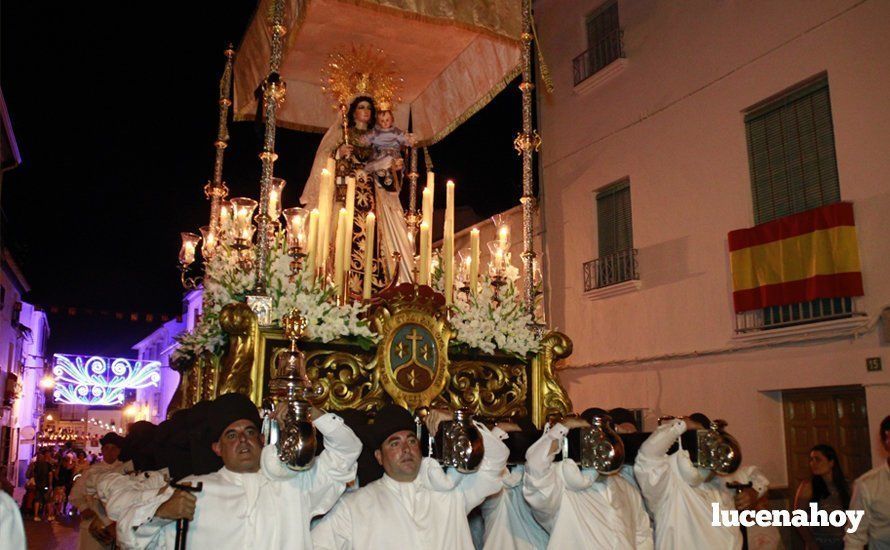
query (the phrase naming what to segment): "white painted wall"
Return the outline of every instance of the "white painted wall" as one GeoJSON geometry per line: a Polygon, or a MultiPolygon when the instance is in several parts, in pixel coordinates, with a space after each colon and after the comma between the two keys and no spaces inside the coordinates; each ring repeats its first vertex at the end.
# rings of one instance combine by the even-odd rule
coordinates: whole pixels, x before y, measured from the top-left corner
{"type": "Polygon", "coordinates": [[[583,20],[602,2],[542,0],[535,3],[538,30],[557,88],[551,98],[541,97],[544,240],[549,253],[547,272],[550,323],[571,335],[575,350],[560,374],[577,408],[620,406],[646,408],[650,427],[659,414],[683,414],[698,410],[730,421],[730,431],[739,437],[749,462],[761,465],[777,487],[787,483],[780,389],[856,384],[866,386],[874,461],[881,459],[876,434],[879,421],[890,412],[890,352],[879,336],[880,323],[860,337],[781,346],[696,359],[638,363],[627,367],[583,368],[590,364],[736,346],[726,235],[729,231],[754,225],[743,112],[759,102],[824,71],[829,80],[842,199],[854,202],[865,290],[858,307],[873,321],[890,302],[890,158],[887,154],[890,122],[890,3],[870,0],[712,2],[619,1],[627,64],[622,71],[598,87],[580,95],[572,89],[572,59],[587,48],[583,20]],[[635,248],[640,249],[641,290],[595,301],[583,296],[582,264],[597,257],[595,191],[623,177],[630,177],[635,248]],[[865,357],[883,357],[884,372],[866,373],[865,357]]]}

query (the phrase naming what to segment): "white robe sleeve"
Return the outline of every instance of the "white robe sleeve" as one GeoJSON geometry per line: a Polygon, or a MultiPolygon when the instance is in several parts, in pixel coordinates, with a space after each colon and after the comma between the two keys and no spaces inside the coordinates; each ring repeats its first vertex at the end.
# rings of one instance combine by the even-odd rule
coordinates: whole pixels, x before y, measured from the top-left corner
{"type": "Polygon", "coordinates": [[[137,477],[122,475],[102,476],[97,486],[97,494],[106,507],[108,517],[116,522],[117,542],[124,549],[144,548],[150,545],[154,546],[154,542],[162,527],[172,521],[154,518],[156,510],[173,495],[174,490],[167,483],[163,475],[157,472],[153,472],[146,477],[137,477]]]}
{"type": "Polygon", "coordinates": [[[81,512],[88,509],[91,509],[91,499],[92,497],[87,494],[86,489],[88,483],[88,479],[91,475],[91,468],[88,468],[75,480],[69,495],[69,502],[75,506],[81,512]]]}
{"type": "Polygon", "coordinates": [[[533,513],[534,517],[548,532],[552,531],[562,498],[565,489],[562,480],[553,466],[553,461],[560,448],[568,429],[560,424],[556,424],[542,435],[539,440],[529,447],[526,453],[525,475],[523,481],[523,494],[533,513]],[[557,442],[556,449],[552,448],[553,441],[557,442]]]}
{"type": "Polygon", "coordinates": [[[0,535],[2,539],[0,546],[9,550],[26,550],[26,543],[21,514],[15,501],[7,494],[0,489],[0,535]]]}
{"type": "Polygon", "coordinates": [[[308,492],[310,503],[309,517],[325,514],[336,502],[345,489],[347,483],[355,479],[357,468],[357,460],[362,448],[361,441],[339,416],[327,413],[315,420],[314,425],[324,435],[325,449],[317,458],[312,468],[304,472],[291,471],[279,460],[276,447],[272,444],[263,449],[261,463],[262,471],[272,480],[286,483],[299,492],[308,492]]]}
{"type": "Polygon", "coordinates": [[[869,534],[870,510],[869,503],[870,499],[865,484],[858,480],[854,483],[853,491],[849,507],[850,510],[865,510],[856,531],[852,533],[846,533],[844,537],[844,546],[845,550],[863,550],[868,543],[869,534]]]}
{"type": "Polygon", "coordinates": [[[352,550],[352,521],[351,514],[348,504],[342,500],[312,528],[311,533],[313,548],[319,550],[352,550]]]}
{"type": "Polygon", "coordinates": [[[506,438],[506,432],[496,427],[492,431],[482,424],[475,423],[482,437],[484,446],[484,456],[477,471],[471,474],[463,475],[457,487],[462,493],[464,497],[466,513],[468,514],[485,500],[490,495],[497,493],[502,487],[502,475],[509,457],[509,450],[502,440],[506,438]]]}
{"type": "Polygon", "coordinates": [[[687,430],[684,420],[676,419],[657,428],[641,446],[635,462],[634,473],[642,494],[650,508],[654,513],[669,490],[670,480],[670,459],[667,453],[672,444],[687,430]]]}

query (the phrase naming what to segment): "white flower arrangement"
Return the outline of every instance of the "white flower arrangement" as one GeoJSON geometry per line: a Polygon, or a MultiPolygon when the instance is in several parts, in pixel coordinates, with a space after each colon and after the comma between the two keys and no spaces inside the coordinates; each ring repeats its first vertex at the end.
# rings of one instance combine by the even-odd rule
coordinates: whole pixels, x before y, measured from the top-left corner
{"type": "MultiPolygon", "coordinates": [[[[340,338],[354,338],[363,346],[377,341],[365,319],[366,307],[358,302],[339,306],[334,298],[336,289],[326,284],[309,284],[305,272],[298,271],[291,282],[291,258],[285,251],[284,238],[274,239],[269,255],[265,276],[268,295],[272,298],[273,323],[279,323],[282,317],[297,308],[307,321],[305,338],[325,343],[340,338]]],[[[220,242],[212,258],[206,264],[204,279],[204,311],[194,330],[176,337],[179,347],[172,354],[171,361],[175,364],[188,364],[206,352],[219,356],[226,346],[226,336],[219,323],[220,312],[226,305],[245,300],[255,286],[255,274],[253,269],[245,269],[238,263],[242,253],[235,249],[227,242],[220,242]]]]}
{"type": "Polygon", "coordinates": [[[478,293],[474,296],[456,292],[452,308],[451,325],[456,333],[454,341],[489,354],[499,351],[512,354],[522,358],[539,350],[541,341],[537,331],[532,330],[533,316],[524,311],[521,298],[516,289],[515,282],[519,275],[519,269],[509,266],[506,271],[506,284],[500,288],[499,301],[494,300],[495,293],[489,276],[480,277],[478,293]]]}

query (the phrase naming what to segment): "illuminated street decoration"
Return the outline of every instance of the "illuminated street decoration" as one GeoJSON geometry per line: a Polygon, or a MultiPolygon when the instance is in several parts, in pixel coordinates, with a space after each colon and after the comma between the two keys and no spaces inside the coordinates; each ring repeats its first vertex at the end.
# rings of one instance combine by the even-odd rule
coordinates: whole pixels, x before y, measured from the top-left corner
{"type": "Polygon", "coordinates": [[[124,404],[125,390],[142,388],[152,386],[158,386],[161,377],[160,370],[161,364],[157,361],[133,361],[122,358],[108,358],[104,357],[55,354],[53,372],[55,383],[53,395],[57,403],[97,406],[114,406],[124,404]]]}

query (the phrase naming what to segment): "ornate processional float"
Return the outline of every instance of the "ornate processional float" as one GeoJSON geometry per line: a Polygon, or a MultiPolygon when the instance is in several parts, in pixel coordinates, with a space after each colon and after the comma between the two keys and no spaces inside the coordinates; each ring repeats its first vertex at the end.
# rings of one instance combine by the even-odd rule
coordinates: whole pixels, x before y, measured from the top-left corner
{"type": "Polygon", "coordinates": [[[540,426],[548,415],[569,413],[572,406],[554,371],[556,362],[572,353],[568,336],[546,329],[534,307],[541,294],[540,270],[534,249],[535,199],[532,186],[532,161],[541,139],[532,127],[532,22],[530,0],[498,0],[481,7],[477,2],[431,3],[328,0],[263,0],[237,54],[229,47],[220,88],[220,118],[213,178],[204,189],[211,204],[210,223],[198,234],[184,233],[179,261],[185,287],[203,286],[203,314],[193,331],[181,337],[172,362],[183,377],[169,411],[229,392],[245,393],[260,405],[282,381],[300,380],[312,402],[326,409],[371,411],[393,401],[412,410],[433,406],[464,408],[487,418],[530,418],[540,426]],[[510,224],[497,218],[493,240],[482,244],[478,227],[468,231],[469,246],[455,251],[454,182],[445,182],[446,207],[441,248],[433,250],[433,202],[437,184],[426,146],[437,142],[482,107],[520,73],[523,129],[514,142],[523,164],[521,270],[510,255],[510,224]],[[237,121],[259,116],[265,125],[259,198],[231,197],[222,177],[229,107],[237,121]],[[276,126],[325,132],[298,206],[282,209],[283,180],[274,176],[276,126]],[[418,206],[418,167],[424,153],[426,172],[418,206]],[[192,276],[198,251],[203,259],[203,276],[192,276]],[[399,196],[407,186],[407,209],[399,196]]]}

